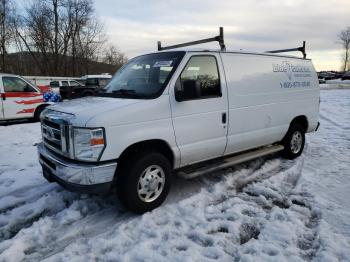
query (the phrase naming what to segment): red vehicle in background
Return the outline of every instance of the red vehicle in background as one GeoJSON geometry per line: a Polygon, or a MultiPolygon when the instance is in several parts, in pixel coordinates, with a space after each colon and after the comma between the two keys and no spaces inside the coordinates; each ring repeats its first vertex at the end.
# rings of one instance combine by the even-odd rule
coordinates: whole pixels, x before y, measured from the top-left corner
{"type": "Polygon", "coordinates": [[[35,120],[39,120],[40,114],[44,108],[48,105],[53,103],[43,101],[43,93],[50,91],[50,88],[46,86],[40,87],[40,88],[33,85],[20,76],[11,74],[0,74],[0,92],[1,96],[0,103],[0,120],[7,120],[27,118],[34,118],[35,120]]]}

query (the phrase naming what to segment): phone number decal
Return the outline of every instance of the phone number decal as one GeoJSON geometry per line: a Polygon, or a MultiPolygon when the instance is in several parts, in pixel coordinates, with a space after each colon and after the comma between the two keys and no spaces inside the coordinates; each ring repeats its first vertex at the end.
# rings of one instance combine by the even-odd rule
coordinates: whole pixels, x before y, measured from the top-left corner
{"type": "Polygon", "coordinates": [[[297,81],[291,82],[291,81],[289,82],[280,82],[280,88],[297,88],[306,87],[310,87],[310,81],[303,81],[301,82],[297,81]]]}

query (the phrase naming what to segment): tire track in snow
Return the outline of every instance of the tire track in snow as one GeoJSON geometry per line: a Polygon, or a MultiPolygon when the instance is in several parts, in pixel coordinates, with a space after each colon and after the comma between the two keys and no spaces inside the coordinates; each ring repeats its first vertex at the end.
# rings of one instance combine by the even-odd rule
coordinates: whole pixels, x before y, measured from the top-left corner
{"type": "Polygon", "coordinates": [[[46,260],[58,253],[62,252],[66,247],[80,239],[92,238],[105,233],[109,231],[113,227],[117,226],[121,223],[125,222],[129,219],[133,218],[132,214],[127,212],[119,213],[112,207],[97,212],[88,216],[81,220],[76,221],[73,223],[65,227],[61,227],[53,232],[51,232],[57,236],[57,240],[50,242],[44,249],[36,250],[32,250],[28,255],[28,261],[46,260]]]}
{"type": "Polygon", "coordinates": [[[44,183],[34,187],[32,186],[18,188],[12,191],[8,192],[4,195],[0,197],[0,214],[3,213],[10,211],[15,208],[19,206],[34,202],[41,197],[46,194],[53,191],[63,191],[59,189],[56,189],[54,185],[46,183],[44,183]]]}
{"type": "Polygon", "coordinates": [[[330,123],[335,127],[343,130],[349,130],[350,128],[350,127],[344,126],[333,120],[321,113],[320,114],[320,119],[322,119],[330,123]]]}
{"type": "MultiPolygon", "coordinates": [[[[286,175],[283,179],[281,193],[276,190],[263,192],[263,191],[256,190],[250,191],[253,186],[243,191],[256,199],[252,199],[250,200],[260,204],[259,197],[263,196],[268,199],[272,200],[273,206],[264,206],[264,208],[267,212],[267,216],[269,216],[273,210],[274,206],[276,206],[282,209],[288,209],[295,213],[298,213],[304,224],[304,229],[297,237],[297,244],[301,257],[307,261],[312,261],[320,247],[319,238],[319,231],[318,229],[321,217],[321,212],[313,207],[313,197],[305,192],[294,192],[294,189],[301,175],[304,161],[304,157],[302,155],[302,159],[298,159],[294,164],[290,166],[285,170],[278,171],[286,175]]],[[[259,224],[259,226],[252,224],[243,224],[240,235],[244,237],[243,245],[251,239],[257,239],[260,233],[259,228],[263,228],[265,224],[259,224]]],[[[252,182],[261,182],[261,180],[257,174],[253,174],[247,179],[242,180],[245,182],[244,187],[250,187],[252,182]]]]}
{"type": "Polygon", "coordinates": [[[57,203],[54,204],[60,207],[50,213],[43,213],[37,217],[37,221],[26,228],[22,228],[13,238],[3,241],[0,245],[0,256],[5,253],[11,252],[11,246],[20,246],[24,244],[23,251],[27,260],[36,261],[40,260],[62,251],[65,247],[81,238],[92,237],[108,231],[115,224],[128,218],[131,214],[119,211],[121,210],[115,202],[116,196],[112,196],[108,198],[104,198],[96,196],[90,197],[86,195],[80,197],[84,199],[75,198],[75,194],[67,192],[69,194],[73,195],[65,205],[61,206],[57,203]],[[42,232],[38,236],[38,230],[42,232]]]}
{"type": "MultiPolygon", "coordinates": [[[[38,192],[38,194],[28,198],[24,200],[23,204],[21,205],[17,202],[9,207],[3,212],[0,213],[0,240],[10,239],[16,236],[17,233],[23,229],[30,227],[34,223],[43,217],[57,213],[62,210],[68,207],[73,201],[80,196],[69,192],[62,191],[62,189],[58,187],[54,189],[48,192],[38,192]]],[[[52,189],[52,186],[48,187],[52,189]]]]}

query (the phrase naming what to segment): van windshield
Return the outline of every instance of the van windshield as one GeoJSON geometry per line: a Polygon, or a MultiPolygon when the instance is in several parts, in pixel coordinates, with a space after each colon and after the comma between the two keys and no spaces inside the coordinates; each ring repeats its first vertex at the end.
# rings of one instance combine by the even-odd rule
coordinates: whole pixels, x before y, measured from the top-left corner
{"type": "Polygon", "coordinates": [[[120,69],[117,72],[102,92],[98,93],[97,96],[120,97],[140,99],[148,99],[158,97],[163,91],[184,55],[186,53],[182,51],[175,52],[165,52],[145,55],[137,57],[131,60],[120,69]]]}

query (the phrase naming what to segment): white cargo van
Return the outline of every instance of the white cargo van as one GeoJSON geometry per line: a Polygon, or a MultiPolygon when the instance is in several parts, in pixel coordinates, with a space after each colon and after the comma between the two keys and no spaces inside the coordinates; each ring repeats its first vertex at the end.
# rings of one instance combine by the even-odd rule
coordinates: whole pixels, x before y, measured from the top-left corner
{"type": "Polygon", "coordinates": [[[315,131],[318,126],[319,102],[319,89],[317,76],[311,61],[305,58],[305,46],[295,49],[304,52],[304,58],[300,58],[269,53],[261,53],[226,51],[223,42],[223,33],[217,37],[169,47],[159,47],[160,52],[143,55],[132,59],[116,73],[106,88],[106,92],[93,97],[79,99],[51,106],[43,112],[41,121],[43,141],[38,147],[39,157],[43,172],[48,181],[58,183],[70,190],[95,193],[107,193],[116,185],[120,200],[128,208],[136,212],[145,212],[159,206],[167,196],[173,174],[180,174],[185,177],[189,178],[215,171],[243,161],[280,151],[285,158],[294,159],[302,153],[305,141],[305,133],[315,131]],[[219,41],[222,50],[209,50],[163,51],[173,48],[212,40],[219,41]]]}

